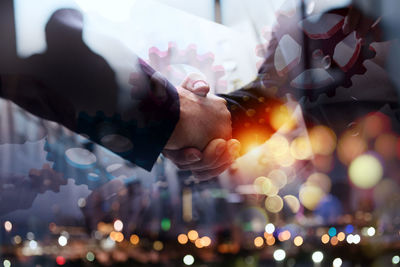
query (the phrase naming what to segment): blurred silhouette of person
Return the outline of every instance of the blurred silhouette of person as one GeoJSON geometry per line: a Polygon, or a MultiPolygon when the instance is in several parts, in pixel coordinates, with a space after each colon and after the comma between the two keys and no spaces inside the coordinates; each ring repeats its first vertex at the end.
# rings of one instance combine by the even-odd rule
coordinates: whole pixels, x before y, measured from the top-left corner
{"type": "Polygon", "coordinates": [[[27,74],[32,76],[40,80],[55,91],[64,99],[73,99],[75,109],[80,110],[84,110],[88,108],[93,108],[92,113],[101,110],[107,113],[113,111],[117,102],[118,87],[115,78],[115,74],[104,58],[94,53],[83,41],[83,16],[79,11],[72,9],[59,9],[51,16],[45,28],[47,47],[45,54],[36,54],[27,59],[24,65],[27,74]],[[96,103],[96,105],[88,105],[89,102],[96,103]]]}

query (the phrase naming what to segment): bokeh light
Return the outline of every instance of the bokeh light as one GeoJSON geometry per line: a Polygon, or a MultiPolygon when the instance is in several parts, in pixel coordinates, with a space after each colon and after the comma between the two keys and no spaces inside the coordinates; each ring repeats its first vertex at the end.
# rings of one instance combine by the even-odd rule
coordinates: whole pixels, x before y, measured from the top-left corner
{"type": "Polygon", "coordinates": [[[349,172],[349,177],[353,184],[358,187],[362,189],[369,189],[373,187],[382,179],[383,173],[383,168],[380,162],[377,158],[369,154],[365,154],[360,156],[353,160],[349,167],[348,174],[349,172]]]}
{"type": "Polygon", "coordinates": [[[3,266],[6,267],[11,267],[11,262],[10,261],[6,259],[6,260],[3,261],[3,266]]]}
{"type": "Polygon", "coordinates": [[[287,181],[287,176],[285,172],[281,170],[273,170],[268,174],[268,178],[270,179],[274,186],[275,186],[279,189],[281,189],[286,185],[287,181]]]}
{"type": "Polygon", "coordinates": [[[272,223],[268,223],[265,227],[265,232],[269,234],[271,234],[275,231],[275,227],[272,223]]]}
{"type": "Polygon", "coordinates": [[[289,240],[291,236],[291,235],[290,231],[286,230],[281,232],[280,232],[278,236],[279,241],[283,242],[289,240]]]}
{"type": "Polygon", "coordinates": [[[367,231],[367,235],[371,237],[375,235],[376,231],[374,227],[369,227],[367,231]]]}
{"type": "Polygon", "coordinates": [[[331,129],[327,127],[322,125],[318,125],[309,130],[309,138],[312,149],[312,151],[316,154],[325,155],[329,155],[333,153],[336,147],[336,145],[337,139],[335,134],[331,129]]]}
{"type": "Polygon", "coordinates": [[[353,243],[356,244],[360,243],[361,239],[360,235],[356,234],[353,236],[353,243]]]}
{"type": "Polygon", "coordinates": [[[66,263],[66,259],[65,258],[61,256],[57,256],[56,259],[56,263],[59,265],[64,265],[66,263]]]}
{"type": "Polygon", "coordinates": [[[183,259],[183,263],[186,265],[191,265],[193,264],[195,260],[193,256],[189,254],[190,255],[185,255],[183,259]]]}
{"type": "Polygon", "coordinates": [[[86,259],[90,262],[94,261],[95,260],[95,256],[94,253],[89,251],[86,255],[86,259]]]}
{"type": "Polygon", "coordinates": [[[12,226],[13,227],[11,222],[10,221],[6,221],[5,223],[4,221],[4,227],[7,232],[10,232],[12,230],[12,226]]]}
{"type": "Polygon", "coordinates": [[[312,255],[312,259],[314,263],[319,263],[323,261],[324,256],[322,252],[320,251],[315,251],[312,255]]]}
{"type": "Polygon", "coordinates": [[[202,241],[201,243],[201,239],[197,239],[196,241],[195,239],[195,245],[198,249],[199,247],[199,249],[204,247],[202,241]]]}
{"type": "Polygon", "coordinates": [[[330,241],[330,242],[332,246],[336,246],[337,245],[339,241],[337,237],[335,236],[333,236],[330,241]]]}
{"type": "Polygon", "coordinates": [[[290,148],[290,152],[293,158],[294,158],[298,160],[304,160],[309,159],[312,155],[312,150],[310,142],[308,138],[304,136],[302,136],[295,138],[291,143],[290,148]]]}
{"type": "Polygon", "coordinates": [[[323,244],[327,244],[329,242],[330,238],[328,234],[324,234],[323,236],[322,234],[321,240],[323,244]]]}
{"type": "Polygon", "coordinates": [[[183,234],[178,235],[178,239],[177,237],[179,243],[182,244],[182,245],[187,243],[188,242],[188,238],[187,235],[183,234]]]}
{"type": "Polygon", "coordinates": [[[328,232],[329,236],[332,237],[336,235],[337,231],[335,227],[331,227],[328,232]]]}
{"type": "Polygon", "coordinates": [[[203,246],[206,247],[210,246],[212,241],[211,242],[211,238],[207,236],[205,236],[200,239],[200,240],[203,246]]]}
{"type": "Polygon", "coordinates": [[[16,245],[17,243],[17,245],[21,243],[22,242],[22,238],[18,235],[14,236],[13,240],[16,245]]]}
{"type": "Polygon", "coordinates": [[[283,136],[279,134],[275,134],[265,143],[268,151],[274,158],[278,158],[288,153],[289,151],[289,143],[287,139],[283,136]]]}
{"type": "Polygon", "coordinates": [[[285,251],[281,249],[278,249],[274,251],[273,256],[276,261],[282,261],[284,260],[286,256],[286,252],[285,251]]]}
{"type": "Polygon", "coordinates": [[[372,138],[374,138],[390,128],[390,122],[387,116],[382,113],[378,112],[368,114],[365,118],[363,122],[364,133],[367,137],[372,138]]]}
{"type": "Polygon", "coordinates": [[[295,246],[301,246],[303,243],[303,238],[300,236],[296,236],[293,241],[295,246]]]}
{"type": "Polygon", "coordinates": [[[157,240],[157,242],[156,240],[153,244],[153,249],[157,251],[161,251],[164,247],[164,246],[162,242],[157,240]]]}
{"type": "Polygon", "coordinates": [[[281,211],[283,207],[283,201],[281,197],[277,195],[273,195],[275,196],[269,196],[265,201],[265,206],[267,210],[273,213],[277,213],[281,211]]]}
{"type": "Polygon", "coordinates": [[[378,153],[384,158],[388,160],[395,157],[397,152],[397,145],[398,139],[394,134],[388,133],[387,134],[383,134],[377,137],[374,147],[376,152],[378,153]]]}
{"type": "Polygon", "coordinates": [[[115,230],[115,231],[119,232],[123,230],[123,222],[120,220],[116,220],[113,225],[115,230]]]}
{"type": "Polygon", "coordinates": [[[339,232],[337,236],[338,240],[340,241],[344,241],[345,239],[345,233],[343,232],[339,232]]]}
{"type": "Polygon", "coordinates": [[[279,187],[274,184],[271,179],[267,178],[263,181],[262,188],[262,193],[268,196],[272,196],[277,195],[279,191],[279,187]]]}
{"type": "Polygon", "coordinates": [[[333,261],[332,265],[334,266],[332,267],[341,267],[342,265],[342,259],[338,258],[335,258],[333,261]]]}
{"type": "Polygon", "coordinates": [[[161,221],[161,227],[163,231],[169,231],[171,227],[171,220],[167,218],[163,218],[161,221]]]}
{"type": "Polygon", "coordinates": [[[306,184],[308,185],[315,186],[321,189],[326,193],[329,193],[331,189],[331,179],[326,174],[317,172],[312,174],[307,178],[306,184]]]}
{"type": "Polygon", "coordinates": [[[138,235],[134,234],[130,236],[130,241],[132,245],[138,245],[140,241],[140,239],[138,235]]]}
{"type": "Polygon", "coordinates": [[[271,235],[267,237],[266,240],[267,245],[272,246],[274,245],[276,241],[274,236],[271,235]]]}
{"type": "Polygon", "coordinates": [[[272,108],[270,115],[270,121],[271,125],[275,130],[279,130],[282,132],[288,132],[296,127],[296,121],[293,115],[293,111],[288,108],[288,107],[284,105],[279,105],[281,106],[276,106],[272,108]]]}
{"type": "Polygon", "coordinates": [[[367,143],[359,136],[354,136],[348,132],[343,135],[339,141],[338,145],[337,154],[339,159],[342,163],[346,165],[350,164],[353,159],[367,151],[367,143]]]}
{"type": "Polygon", "coordinates": [[[65,236],[61,236],[58,238],[58,242],[60,246],[66,246],[68,241],[66,237],[65,236]]]}
{"type": "Polygon", "coordinates": [[[261,237],[257,237],[254,239],[254,243],[255,247],[262,247],[264,243],[264,239],[261,237]]]}
{"type": "Polygon", "coordinates": [[[295,196],[291,195],[287,195],[283,197],[284,201],[289,208],[293,213],[297,213],[299,211],[300,207],[300,203],[298,199],[295,196]]]}
{"type": "Polygon", "coordinates": [[[197,231],[193,230],[191,230],[188,232],[188,236],[189,240],[193,241],[197,239],[198,239],[199,235],[197,231]]]}
{"type": "Polygon", "coordinates": [[[314,210],[316,209],[318,205],[326,194],[325,193],[322,189],[316,186],[312,185],[305,184],[300,187],[299,196],[300,201],[303,206],[310,210],[314,210]]]}
{"type": "Polygon", "coordinates": [[[354,238],[353,234],[349,234],[348,236],[347,234],[346,240],[348,244],[352,244],[354,240],[354,238]]]}
{"type": "Polygon", "coordinates": [[[124,235],[120,232],[112,231],[110,234],[110,239],[117,242],[122,242],[124,239],[124,235]]]}

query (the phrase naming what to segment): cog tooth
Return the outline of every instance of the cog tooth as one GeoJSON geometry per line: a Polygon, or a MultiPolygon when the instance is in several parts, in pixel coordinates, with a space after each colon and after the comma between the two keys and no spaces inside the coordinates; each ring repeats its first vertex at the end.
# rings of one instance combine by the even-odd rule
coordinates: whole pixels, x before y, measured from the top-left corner
{"type": "Polygon", "coordinates": [[[177,42],[172,42],[172,41],[168,43],[168,51],[175,50],[179,49],[178,48],[177,44],[175,43],[177,42]]]}
{"type": "Polygon", "coordinates": [[[159,71],[165,76],[172,82],[184,78],[182,73],[170,68],[170,65],[177,64],[185,64],[189,65],[198,69],[209,79],[211,84],[218,85],[219,79],[225,75],[225,72],[223,67],[216,66],[215,69],[213,65],[214,61],[214,55],[211,53],[207,53],[203,55],[197,55],[197,48],[195,44],[188,45],[186,49],[178,49],[175,43],[171,42],[169,44],[169,50],[162,52],[157,49],[153,48],[149,49],[149,62],[152,67],[158,71],[159,71]]]}
{"type": "Polygon", "coordinates": [[[225,70],[223,66],[221,65],[216,65],[218,66],[214,66],[213,65],[212,70],[214,73],[214,77],[219,79],[220,78],[225,75],[225,70]]]}
{"type": "Polygon", "coordinates": [[[204,68],[211,68],[213,64],[215,58],[213,53],[206,53],[206,54],[199,56],[198,57],[199,63],[199,67],[204,68]]]}
{"type": "Polygon", "coordinates": [[[267,44],[259,44],[258,46],[257,44],[255,51],[257,56],[260,57],[264,58],[265,54],[267,50],[267,44]]]}
{"type": "Polygon", "coordinates": [[[182,57],[181,61],[185,62],[190,65],[194,65],[197,66],[198,64],[197,51],[197,47],[194,45],[192,44],[187,47],[187,48],[184,52],[183,59],[182,57]]]}
{"type": "Polygon", "coordinates": [[[366,73],[367,69],[364,64],[361,65],[360,74],[362,74],[366,73]]]}
{"type": "Polygon", "coordinates": [[[162,58],[166,56],[166,52],[164,52],[160,50],[156,47],[151,47],[149,50],[149,55],[150,61],[154,62],[153,61],[153,59],[156,63],[160,58],[162,58]]]}

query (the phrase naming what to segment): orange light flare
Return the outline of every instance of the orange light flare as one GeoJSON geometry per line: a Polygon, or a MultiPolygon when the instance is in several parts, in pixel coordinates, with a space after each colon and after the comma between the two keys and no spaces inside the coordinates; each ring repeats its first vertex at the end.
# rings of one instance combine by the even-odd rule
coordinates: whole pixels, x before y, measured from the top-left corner
{"type": "Polygon", "coordinates": [[[285,133],[287,133],[296,128],[297,124],[297,122],[292,109],[285,105],[281,104],[282,105],[277,105],[270,108],[267,108],[269,112],[270,117],[269,118],[270,123],[272,127],[275,131],[279,131],[285,133]]]}
{"type": "Polygon", "coordinates": [[[273,132],[270,128],[266,127],[262,129],[260,129],[256,127],[253,127],[249,128],[244,128],[239,130],[235,134],[235,138],[239,140],[241,144],[241,150],[240,154],[242,155],[254,152],[268,140],[269,140],[273,133],[273,132]]]}

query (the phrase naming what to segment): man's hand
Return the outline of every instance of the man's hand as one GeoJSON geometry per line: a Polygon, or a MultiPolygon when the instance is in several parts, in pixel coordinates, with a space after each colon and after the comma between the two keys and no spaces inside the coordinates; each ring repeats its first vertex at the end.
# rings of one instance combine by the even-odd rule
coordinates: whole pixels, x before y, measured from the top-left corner
{"type": "Polygon", "coordinates": [[[210,141],[214,139],[221,138],[227,140],[231,138],[232,133],[230,112],[228,110],[226,106],[226,101],[222,98],[213,95],[211,96],[205,97],[197,95],[189,90],[182,87],[177,87],[180,103],[180,118],[165,148],[169,150],[175,150],[187,147],[194,147],[202,151],[210,141]]]}
{"type": "MultiPolygon", "coordinates": [[[[196,178],[203,180],[209,179],[217,176],[227,169],[234,161],[238,157],[240,149],[240,145],[239,141],[232,139],[227,141],[223,139],[213,139],[206,147],[202,153],[198,148],[190,147],[178,150],[174,150],[164,149],[163,154],[177,165],[180,169],[191,170],[196,178]]],[[[192,74],[188,76],[182,84],[182,88],[190,91],[200,97],[206,97],[209,92],[209,85],[201,77],[192,74]]]]}

